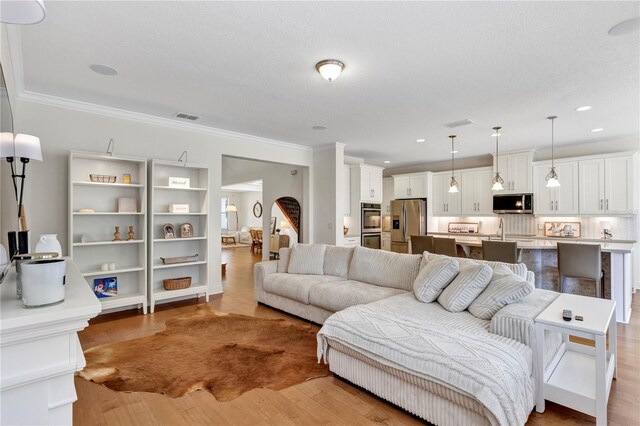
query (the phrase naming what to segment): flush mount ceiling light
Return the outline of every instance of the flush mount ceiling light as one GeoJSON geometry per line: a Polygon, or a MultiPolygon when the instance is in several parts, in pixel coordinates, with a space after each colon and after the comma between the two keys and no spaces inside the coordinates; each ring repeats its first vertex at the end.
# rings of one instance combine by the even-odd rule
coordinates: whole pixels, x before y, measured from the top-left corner
{"type": "Polygon", "coordinates": [[[385,164],[389,164],[392,162],[389,160],[384,160],[383,163],[385,164]]]}
{"type": "Polygon", "coordinates": [[[600,132],[604,130],[603,128],[594,128],[596,129],[592,129],[591,132],[600,132]]]}
{"type": "Polygon", "coordinates": [[[581,112],[589,110],[593,107],[586,105],[584,106],[583,106],[575,108],[575,111],[581,112]]]}
{"type": "Polygon", "coordinates": [[[425,139],[421,138],[420,139],[416,139],[416,142],[419,143],[424,143],[425,141],[425,139]]]}
{"type": "Polygon", "coordinates": [[[109,76],[117,75],[118,71],[114,68],[108,65],[100,64],[93,64],[89,66],[90,69],[95,72],[102,75],[109,76]]]}
{"type": "Polygon", "coordinates": [[[331,82],[339,77],[345,66],[343,62],[335,59],[328,59],[319,62],[315,65],[316,69],[323,78],[331,82]]]}
{"type": "Polygon", "coordinates": [[[43,0],[3,0],[0,9],[0,21],[9,24],[16,24],[23,25],[36,24],[44,20],[46,16],[46,12],[43,0]]]}
{"type": "Polygon", "coordinates": [[[313,130],[322,131],[322,130],[326,130],[327,128],[326,126],[320,125],[316,125],[312,127],[313,130]]]}
{"type": "Polygon", "coordinates": [[[459,192],[459,185],[454,176],[454,150],[455,152],[454,144],[454,140],[456,136],[457,135],[450,135],[449,138],[451,138],[451,150],[452,154],[451,167],[452,171],[451,172],[451,176],[450,187],[448,191],[450,193],[455,193],[459,192]]]}
{"type": "Polygon", "coordinates": [[[608,32],[609,36],[615,37],[627,35],[636,32],[640,29],[640,17],[636,17],[622,22],[612,27],[608,32]]]}
{"type": "Polygon", "coordinates": [[[545,178],[546,182],[546,187],[552,188],[553,187],[559,187],[560,185],[557,174],[555,170],[554,161],[554,121],[558,116],[550,116],[546,118],[551,121],[551,131],[552,153],[552,163],[551,168],[549,172],[545,178]]]}
{"type": "Polygon", "coordinates": [[[504,181],[500,174],[498,167],[499,165],[499,137],[500,135],[499,130],[502,128],[499,126],[493,127],[494,133],[491,135],[496,138],[496,158],[495,156],[496,172],[494,177],[492,180],[492,191],[500,191],[504,189],[503,186],[504,181]]]}

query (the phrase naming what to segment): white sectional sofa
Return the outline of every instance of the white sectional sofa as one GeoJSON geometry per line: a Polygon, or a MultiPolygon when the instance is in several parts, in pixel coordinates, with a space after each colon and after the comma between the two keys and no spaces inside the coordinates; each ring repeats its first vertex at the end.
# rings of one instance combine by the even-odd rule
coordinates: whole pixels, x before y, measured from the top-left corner
{"type": "MultiPolygon", "coordinates": [[[[533,288],[534,276],[523,264],[512,265],[445,257],[426,253],[422,255],[399,254],[377,250],[317,245],[297,245],[290,249],[281,249],[279,261],[260,262],[255,266],[254,283],[256,297],[259,302],[323,325],[318,335],[318,356],[328,362],[332,372],[435,424],[524,424],[534,406],[536,388],[533,333],[534,318],[557,297],[557,293],[533,288]],[[503,306],[486,307],[494,301],[491,296],[509,289],[512,283],[529,294],[516,301],[513,297],[503,306]],[[447,273],[438,264],[457,268],[452,282],[436,292],[423,290],[434,287],[418,286],[420,282],[439,283],[447,273]],[[473,299],[472,306],[459,305],[460,298],[473,299]],[[487,271],[490,281],[477,288],[470,282],[487,281],[487,271]]],[[[560,343],[561,336],[548,334],[546,353],[551,354],[560,343]]]]}

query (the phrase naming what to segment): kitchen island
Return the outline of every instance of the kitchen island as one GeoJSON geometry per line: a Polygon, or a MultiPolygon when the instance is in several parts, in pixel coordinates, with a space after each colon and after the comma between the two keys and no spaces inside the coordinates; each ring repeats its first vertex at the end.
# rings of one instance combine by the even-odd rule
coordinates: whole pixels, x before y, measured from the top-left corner
{"type": "MultiPolygon", "coordinates": [[[[556,245],[558,241],[582,244],[600,244],[602,253],[602,267],[605,272],[604,276],[605,284],[605,298],[616,300],[616,318],[618,322],[628,323],[631,313],[632,284],[631,257],[632,252],[636,249],[634,241],[624,240],[611,240],[576,238],[561,238],[530,236],[508,236],[505,241],[516,241],[519,252],[519,260],[527,265],[528,269],[535,273],[536,287],[555,291],[559,291],[558,282],[557,255],[556,245]]],[[[455,238],[457,244],[468,257],[482,259],[482,240],[491,238],[496,241],[496,235],[479,234],[428,233],[434,236],[455,238]]],[[[565,282],[565,292],[590,296],[594,295],[594,281],[567,278],[565,282]]]]}

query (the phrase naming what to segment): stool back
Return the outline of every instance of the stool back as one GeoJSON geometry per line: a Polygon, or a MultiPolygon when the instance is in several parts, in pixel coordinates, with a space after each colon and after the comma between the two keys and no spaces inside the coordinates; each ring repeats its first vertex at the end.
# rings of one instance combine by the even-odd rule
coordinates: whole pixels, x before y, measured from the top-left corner
{"type": "Polygon", "coordinates": [[[504,262],[513,264],[518,263],[517,242],[492,241],[486,240],[482,240],[483,260],[504,262]]]}
{"type": "Polygon", "coordinates": [[[422,235],[413,235],[409,238],[411,238],[411,250],[412,254],[421,254],[426,251],[432,253],[434,252],[434,237],[430,236],[422,235]]]}
{"type": "Polygon", "coordinates": [[[560,276],[578,278],[584,278],[593,280],[599,283],[601,276],[601,246],[598,244],[583,244],[567,243],[557,242],[558,272],[560,276]]]}
{"type": "Polygon", "coordinates": [[[454,238],[443,238],[433,237],[434,245],[434,253],[437,254],[445,255],[453,257],[457,256],[456,242],[454,238]]]}

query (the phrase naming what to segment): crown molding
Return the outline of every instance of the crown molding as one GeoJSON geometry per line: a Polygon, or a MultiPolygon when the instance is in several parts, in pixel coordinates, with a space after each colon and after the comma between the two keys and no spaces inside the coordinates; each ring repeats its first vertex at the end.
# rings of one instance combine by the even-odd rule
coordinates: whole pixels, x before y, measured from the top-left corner
{"type": "Polygon", "coordinates": [[[334,142],[334,143],[323,144],[321,145],[317,145],[312,148],[313,152],[320,152],[330,150],[334,150],[337,148],[343,148],[347,145],[346,144],[338,142],[334,142]]]}
{"type": "Polygon", "coordinates": [[[276,147],[307,152],[314,152],[312,147],[262,137],[243,133],[190,123],[186,123],[163,117],[95,104],[26,90],[24,86],[24,74],[20,30],[14,25],[8,25],[4,27],[7,40],[9,59],[12,71],[16,100],[104,116],[142,123],[149,124],[214,136],[230,138],[270,145],[276,147]]]}

